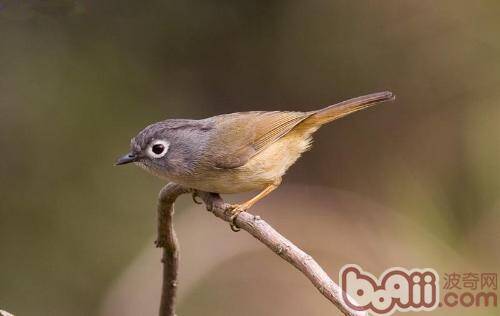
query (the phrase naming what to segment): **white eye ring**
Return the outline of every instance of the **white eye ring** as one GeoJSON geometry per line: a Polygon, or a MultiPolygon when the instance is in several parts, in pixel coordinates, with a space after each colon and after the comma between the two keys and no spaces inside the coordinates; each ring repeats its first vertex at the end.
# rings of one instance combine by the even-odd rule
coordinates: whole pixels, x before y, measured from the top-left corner
{"type": "Polygon", "coordinates": [[[169,142],[168,142],[164,140],[155,140],[148,146],[147,153],[150,158],[156,159],[161,158],[167,154],[169,147],[169,142]]]}

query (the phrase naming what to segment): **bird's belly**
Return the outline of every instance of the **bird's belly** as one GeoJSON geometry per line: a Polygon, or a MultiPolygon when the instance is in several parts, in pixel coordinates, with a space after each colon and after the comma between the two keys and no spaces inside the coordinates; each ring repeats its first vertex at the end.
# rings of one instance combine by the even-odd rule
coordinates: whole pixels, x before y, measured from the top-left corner
{"type": "Polygon", "coordinates": [[[266,184],[261,182],[239,181],[236,177],[228,177],[226,180],[224,176],[221,177],[212,181],[205,181],[196,183],[192,182],[190,186],[202,191],[219,193],[224,194],[229,194],[246,192],[265,189],[266,184]]]}
{"type": "Polygon", "coordinates": [[[227,169],[220,169],[218,170],[214,170],[206,171],[199,175],[192,175],[188,177],[169,177],[169,180],[173,181],[182,185],[188,187],[207,192],[211,192],[225,194],[240,193],[263,189],[272,182],[268,179],[249,175],[245,170],[227,169]]]}
{"type": "Polygon", "coordinates": [[[300,156],[309,147],[310,139],[302,135],[292,134],[279,140],[252,158],[244,165],[240,167],[232,169],[216,169],[204,170],[188,177],[182,177],[170,179],[185,186],[208,192],[223,193],[239,193],[263,189],[283,176],[287,170],[300,156]]]}

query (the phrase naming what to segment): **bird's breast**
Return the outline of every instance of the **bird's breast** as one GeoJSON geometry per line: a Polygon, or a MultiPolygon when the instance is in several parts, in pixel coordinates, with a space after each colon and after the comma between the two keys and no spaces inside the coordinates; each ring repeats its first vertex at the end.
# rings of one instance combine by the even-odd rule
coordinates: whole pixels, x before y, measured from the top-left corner
{"type": "Polygon", "coordinates": [[[272,144],[252,158],[244,165],[240,167],[227,169],[221,168],[209,168],[205,169],[201,168],[188,175],[167,176],[170,180],[188,187],[208,192],[223,193],[239,193],[263,189],[283,176],[291,165],[300,157],[301,153],[308,149],[310,142],[310,138],[306,137],[302,134],[296,134],[292,133],[272,144]]]}

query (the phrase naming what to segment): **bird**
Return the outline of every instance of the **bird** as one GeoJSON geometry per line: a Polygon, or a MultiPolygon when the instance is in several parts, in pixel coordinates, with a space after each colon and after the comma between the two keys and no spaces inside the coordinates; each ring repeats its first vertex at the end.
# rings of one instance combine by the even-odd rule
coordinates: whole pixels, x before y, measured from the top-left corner
{"type": "Polygon", "coordinates": [[[254,191],[260,192],[246,202],[231,205],[231,228],[237,229],[234,220],[239,213],[246,211],[256,203],[279,187],[285,174],[301,155],[311,147],[312,135],[323,125],[360,110],[365,109],[381,102],[394,100],[395,96],[392,92],[384,91],[357,97],[313,111],[302,112],[298,111],[260,111],[238,112],[219,115],[203,119],[167,119],[147,126],[131,139],[129,152],[116,161],[116,165],[133,163],[154,175],[171,182],[196,190],[220,194],[230,194],[254,191]]]}

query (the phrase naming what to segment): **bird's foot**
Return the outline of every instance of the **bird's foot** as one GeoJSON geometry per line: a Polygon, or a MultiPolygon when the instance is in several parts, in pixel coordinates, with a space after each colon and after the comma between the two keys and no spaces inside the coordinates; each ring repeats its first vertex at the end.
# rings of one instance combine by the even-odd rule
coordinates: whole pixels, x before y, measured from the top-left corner
{"type": "Polygon", "coordinates": [[[195,204],[201,204],[204,203],[200,200],[198,200],[199,196],[197,192],[195,190],[192,194],[192,199],[195,204]]]}
{"type": "Polygon", "coordinates": [[[237,217],[241,212],[245,212],[249,207],[247,205],[243,204],[233,204],[227,211],[230,216],[230,227],[232,231],[237,232],[241,229],[237,226],[235,221],[237,217]]]}

